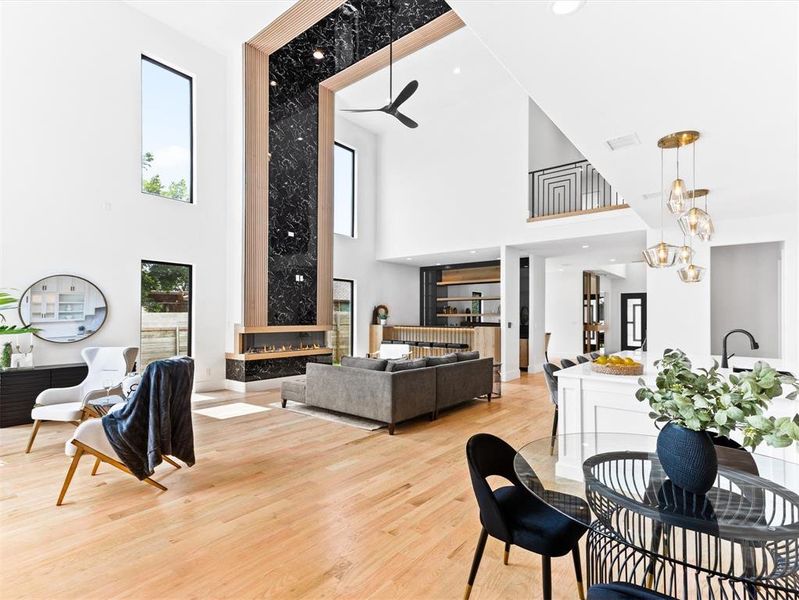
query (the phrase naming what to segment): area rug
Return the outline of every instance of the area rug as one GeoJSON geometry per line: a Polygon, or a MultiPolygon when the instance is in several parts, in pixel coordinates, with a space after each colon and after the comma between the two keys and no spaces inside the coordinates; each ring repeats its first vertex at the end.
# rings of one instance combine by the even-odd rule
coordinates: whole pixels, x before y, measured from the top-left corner
{"type": "Polygon", "coordinates": [[[197,409],[193,409],[193,413],[217,419],[228,419],[268,411],[272,409],[248,403],[237,402],[208,408],[197,409]]]}
{"type": "MultiPolygon", "coordinates": [[[[285,409],[296,413],[324,420],[342,424],[368,431],[374,431],[386,427],[385,424],[371,420],[349,415],[333,412],[322,408],[311,406],[296,402],[288,401],[285,409]]],[[[282,408],[280,401],[267,405],[273,408],[282,408]]]]}

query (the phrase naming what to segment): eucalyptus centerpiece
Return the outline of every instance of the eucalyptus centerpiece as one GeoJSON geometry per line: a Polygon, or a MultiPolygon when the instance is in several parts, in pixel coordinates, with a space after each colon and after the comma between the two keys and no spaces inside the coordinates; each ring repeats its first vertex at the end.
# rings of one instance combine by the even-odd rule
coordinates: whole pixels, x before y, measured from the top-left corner
{"type": "MultiPolygon", "coordinates": [[[[18,305],[18,299],[6,292],[0,291],[0,336],[7,335],[16,335],[28,333],[36,333],[40,329],[31,327],[15,325],[6,325],[6,320],[1,311],[13,309],[18,305]]],[[[0,351],[0,368],[7,368],[10,366],[12,350],[10,341],[2,344],[2,351],[0,351]]]]}
{"type": "Polygon", "coordinates": [[[718,466],[713,436],[729,437],[734,430],[743,433],[743,445],[755,449],[762,441],[773,447],[786,447],[799,440],[799,413],[793,417],[768,417],[763,414],[773,399],[784,394],[784,385],[795,388],[785,398],[795,399],[799,388],[794,377],[779,373],[763,361],[757,361],[751,371],[725,376],[719,372],[717,361],[710,369],[692,370],[691,362],[683,351],[667,349],[661,359],[655,362],[659,372],[653,389],[640,378],[636,398],[642,402],[647,401],[651,409],[650,416],[658,424],[665,424],[658,437],[657,453],[663,469],[675,485],[697,494],[705,494],[715,483],[718,466]]]}

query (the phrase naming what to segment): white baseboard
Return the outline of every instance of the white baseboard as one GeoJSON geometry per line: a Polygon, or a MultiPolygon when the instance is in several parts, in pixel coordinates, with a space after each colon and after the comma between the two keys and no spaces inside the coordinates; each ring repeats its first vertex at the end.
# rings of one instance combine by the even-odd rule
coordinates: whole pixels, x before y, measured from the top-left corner
{"type": "Polygon", "coordinates": [[[225,389],[242,393],[266,391],[270,390],[279,389],[283,381],[292,381],[304,379],[305,375],[291,376],[258,381],[244,382],[236,381],[228,379],[225,380],[225,389]]]}
{"type": "Polygon", "coordinates": [[[521,371],[518,369],[510,371],[501,373],[501,378],[503,382],[508,382],[521,377],[521,371]]]}

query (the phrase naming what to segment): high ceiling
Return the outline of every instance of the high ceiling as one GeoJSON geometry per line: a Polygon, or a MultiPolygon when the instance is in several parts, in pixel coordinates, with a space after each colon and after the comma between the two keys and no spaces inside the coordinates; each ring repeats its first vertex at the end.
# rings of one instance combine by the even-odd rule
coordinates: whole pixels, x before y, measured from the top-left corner
{"type": "MultiPolygon", "coordinates": [[[[434,120],[451,106],[474,94],[484,94],[495,86],[507,84],[510,76],[480,40],[467,28],[463,28],[397,62],[394,66],[394,96],[412,79],[419,81],[419,89],[399,110],[418,122],[422,127],[434,120]]],[[[389,71],[385,68],[336,93],[336,108],[374,108],[383,106],[388,102],[389,71]]],[[[379,134],[387,133],[404,127],[394,118],[382,113],[352,113],[338,112],[341,116],[366,129],[379,134]]]]}
{"type": "MultiPolygon", "coordinates": [[[[547,2],[531,0],[448,0],[453,8],[573,143],[623,195],[652,227],[658,224],[658,200],[647,195],[659,192],[660,157],[656,142],[663,134],[685,129],[698,129],[703,135],[697,146],[697,187],[711,188],[710,207],[715,218],[749,216],[753,211],[778,213],[797,209],[797,3],[756,1],[728,2],[633,2],[588,0],[582,9],[568,16],[554,16],[547,2]],[[605,141],[631,133],[636,133],[642,144],[611,152],[605,141]]],[[[669,159],[673,176],[673,152],[669,159]]]]}
{"type": "Polygon", "coordinates": [[[127,4],[166,24],[198,42],[223,53],[234,51],[294,4],[293,0],[122,0],[127,4]]]}

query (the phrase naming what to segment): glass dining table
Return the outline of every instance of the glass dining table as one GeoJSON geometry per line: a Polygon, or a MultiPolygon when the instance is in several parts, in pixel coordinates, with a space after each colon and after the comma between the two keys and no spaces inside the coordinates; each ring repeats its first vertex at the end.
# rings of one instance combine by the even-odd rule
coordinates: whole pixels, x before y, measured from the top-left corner
{"type": "Polygon", "coordinates": [[[644,586],[676,598],[771,599],[799,599],[799,465],[739,449],[716,446],[719,470],[715,485],[705,496],[694,495],[673,485],[664,472],[655,452],[657,436],[622,433],[584,433],[556,436],[555,443],[560,452],[550,455],[550,436],[530,443],[520,449],[514,459],[514,470],[524,488],[562,514],[587,526],[586,567],[588,584],[622,581],[644,586]]]}

